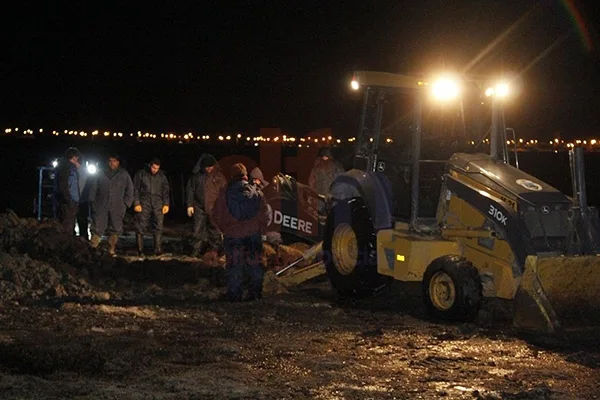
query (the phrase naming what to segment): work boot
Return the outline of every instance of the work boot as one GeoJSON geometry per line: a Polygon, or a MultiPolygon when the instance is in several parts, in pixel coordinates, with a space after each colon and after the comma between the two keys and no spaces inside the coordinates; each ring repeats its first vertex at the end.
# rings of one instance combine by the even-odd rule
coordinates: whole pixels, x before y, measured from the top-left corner
{"type": "Polygon", "coordinates": [[[98,248],[99,244],[100,244],[101,238],[99,235],[94,234],[91,239],[90,242],[91,246],[94,248],[98,248]]]}
{"type": "Polygon", "coordinates": [[[119,236],[115,234],[111,234],[108,238],[108,252],[112,257],[116,256],[116,245],[118,241],[119,236]]]}
{"type": "Polygon", "coordinates": [[[159,256],[163,254],[162,243],[162,233],[155,233],[154,236],[154,252],[156,256],[159,256]]]}
{"type": "Polygon", "coordinates": [[[143,257],[144,255],[144,238],[143,234],[137,233],[136,236],[136,240],[137,246],[138,256],[143,257]]]}

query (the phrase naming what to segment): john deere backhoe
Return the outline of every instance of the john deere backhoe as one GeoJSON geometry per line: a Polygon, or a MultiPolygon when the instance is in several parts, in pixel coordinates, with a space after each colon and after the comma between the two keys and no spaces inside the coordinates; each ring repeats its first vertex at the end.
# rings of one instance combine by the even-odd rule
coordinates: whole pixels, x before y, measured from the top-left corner
{"type": "Polygon", "coordinates": [[[422,282],[423,300],[430,313],[441,319],[468,321],[476,318],[484,296],[514,300],[514,324],[524,330],[555,332],[568,325],[570,317],[584,315],[592,324],[600,318],[600,240],[597,209],[587,205],[582,149],[575,148],[570,154],[574,196],[569,196],[511,164],[515,160],[508,150],[502,100],[507,88],[495,82],[460,77],[457,83],[446,81],[435,82],[426,78],[358,70],[354,75],[353,88],[364,91],[364,102],[353,169],[336,179],[331,188],[335,206],[329,212],[323,243],[323,259],[333,287],[343,296],[363,296],[395,280],[406,282],[422,282]],[[443,107],[433,101],[432,93],[448,100],[443,107]],[[476,152],[478,143],[489,144],[489,152],[476,152]],[[397,113],[398,105],[409,106],[410,114],[397,113]],[[383,126],[385,114],[394,116],[392,125],[383,126]],[[472,123],[478,116],[488,124],[472,123]]]}

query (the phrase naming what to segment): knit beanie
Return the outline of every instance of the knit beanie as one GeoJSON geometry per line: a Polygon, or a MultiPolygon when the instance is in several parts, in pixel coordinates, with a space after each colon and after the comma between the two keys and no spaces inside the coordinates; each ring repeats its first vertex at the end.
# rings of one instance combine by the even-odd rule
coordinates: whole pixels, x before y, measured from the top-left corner
{"type": "Polygon", "coordinates": [[[230,174],[232,179],[240,179],[244,177],[245,175],[247,178],[247,170],[244,164],[240,163],[235,163],[230,169],[230,174]]]}

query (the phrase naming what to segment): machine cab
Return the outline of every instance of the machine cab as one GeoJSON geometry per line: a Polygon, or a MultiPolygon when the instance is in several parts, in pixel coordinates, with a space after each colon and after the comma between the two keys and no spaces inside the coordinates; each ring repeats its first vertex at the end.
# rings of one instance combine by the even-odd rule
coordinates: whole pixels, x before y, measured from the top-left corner
{"type": "MultiPolygon", "coordinates": [[[[443,76],[436,80],[429,80],[422,76],[412,76],[370,71],[355,71],[351,87],[363,90],[363,106],[359,131],[355,141],[356,148],[353,168],[382,175],[389,181],[392,193],[392,214],[394,220],[406,221],[419,219],[428,220],[435,218],[446,161],[455,153],[462,152],[469,153],[486,151],[491,139],[484,139],[490,128],[489,119],[492,102],[481,89],[485,82],[461,77],[460,92],[451,79],[443,76]]],[[[509,158],[506,139],[493,143],[507,162],[509,158]]],[[[503,127],[496,127],[497,132],[504,132],[503,127]]]]}

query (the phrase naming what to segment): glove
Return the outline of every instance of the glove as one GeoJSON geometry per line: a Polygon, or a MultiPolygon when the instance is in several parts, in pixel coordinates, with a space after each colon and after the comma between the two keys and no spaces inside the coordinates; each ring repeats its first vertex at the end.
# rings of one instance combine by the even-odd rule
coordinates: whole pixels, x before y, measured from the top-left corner
{"type": "Polygon", "coordinates": [[[187,209],[187,213],[188,217],[192,217],[192,216],[194,213],[194,208],[192,207],[188,207],[187,209]]]}
{"type": "Polygon", "coordinates": [[[275,246],[282,244],[282,240],[281,235],[279,232],[267,232],[266,236],[266,240],[262,240],[265,241],[265,242],[275,246]]]}
{"type": "Polygon", "coordinates": [[[163,205],[162,209],[162,213],[165,214],[167,214],[169,211],[169,206],[167,205],[163,205]]]}
{"type": "Polygon", "coordinates": [[[142,211],[142,207],[141,205],[137,205],[134,207],[134,211],[137,213],[141,213],[142,211]]]}

